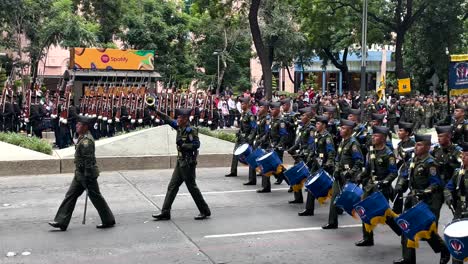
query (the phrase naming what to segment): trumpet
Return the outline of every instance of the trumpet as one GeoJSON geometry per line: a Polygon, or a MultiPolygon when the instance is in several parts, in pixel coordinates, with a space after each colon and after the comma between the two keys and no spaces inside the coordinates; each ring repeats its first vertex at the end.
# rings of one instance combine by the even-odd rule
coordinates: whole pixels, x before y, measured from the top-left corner
{"type": "Polygon", "coordinates": [[[155,104],[156,98],[150,95],[149,96],[145,96],[145,104],[148,106],[154,106],[155,104]]]}

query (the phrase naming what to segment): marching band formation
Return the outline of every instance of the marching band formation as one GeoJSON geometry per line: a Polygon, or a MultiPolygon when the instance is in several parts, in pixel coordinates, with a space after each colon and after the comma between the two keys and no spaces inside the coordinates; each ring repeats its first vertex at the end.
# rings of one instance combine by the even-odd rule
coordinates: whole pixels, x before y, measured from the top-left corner
{"type": "MultiPolygon", "coordinates": [[[[314,216],[315,200],[320,203],[330,199],[329,221],[322,229],[335,229],[339,226],[338,217],[343,211],[363,221],[363,239],[357,242],[356,246],[374,246],[373,230],[377,224],[387,224],[401,239],[403,257],[393,263],[416,263],[416,249],[420,240],[427,241],[434,251],[441,254],[440,263],[449,263],[451,253],[455,264],[468,260],[468,251],[464,245],[468,245],[468,210],[466,199],[468,188],[468,123],[464,117],[468,110],[466,104],[457,103],[454,107],[451,123],[443,124],[444,120],[437,126],[438,144],[432,144],[431,135],[413,133],[422,124],[421,119],[410,122],[398,122],[397,136],[400,140],[395,149],[392,143],[392,125],[388,114],[379,114],[371,99],[362,112],[358,109],[348,109],[348,116],[344,118],[334,105],[311,104],[295,113],[291,110],[293,102],[288,98],[276,102],[260,101],[257,116],[250,111],[251,98],[241,98],[243,111],[239,121],[240,129],[238,133],[230,172],[226,177],[236,177],[238,161],[249,166],[249,181],[244,185],[256,185],[256,171],[262,175],[262,186],[257,193],[271,193],[270,176],[276,177],[275,185],[287,181],[295,198],[288,203],[305,203],[302,195],[304,186],[307,192],[305,208],[298,216],[314,216]],[[437,232],[440,211],[444,201],[453,212],[453,221],[444,232],[446,244],[437,232]],[[295,159],[295,165],[287,169],[283,164],[283,152],[289,153],[295,159]],[[383,125],[386,120],[389,127],[383,125]]],[[[415,104],[415,109],[420,109],[420,105],[415,104]]]]}

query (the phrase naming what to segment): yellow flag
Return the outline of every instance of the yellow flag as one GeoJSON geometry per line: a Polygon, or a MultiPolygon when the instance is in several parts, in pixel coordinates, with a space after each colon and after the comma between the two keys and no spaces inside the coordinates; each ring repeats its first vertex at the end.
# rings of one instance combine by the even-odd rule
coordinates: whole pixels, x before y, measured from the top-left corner
{"type": "Polygon", "coordinates": [[[386,96],[385,91],[386,88],[385,83],[385,76],[382,76],[382,78],[379,86],[376,91],[378,98],[379,103],[381,100],[386,100],[386,96]]]}
{"type": "Polygon", "coordinates": [[[400,94],[404,94],[412,92],[411,91],[411,82],[410,78],[406,78],[404,79],[398,79],[398,89],[400,94]]]}

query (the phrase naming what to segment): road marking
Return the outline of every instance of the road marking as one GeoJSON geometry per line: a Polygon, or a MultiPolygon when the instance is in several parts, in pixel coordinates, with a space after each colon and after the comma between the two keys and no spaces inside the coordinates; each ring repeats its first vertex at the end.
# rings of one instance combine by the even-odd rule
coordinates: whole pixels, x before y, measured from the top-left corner
{"type": "MultiPolygon", "coordinates": [[[[223,191],[204,192],[201,193],[204,195],[220,194],[231,193],[241,193],[252,192],[256,192],[256,190],[254,189],[252,190],[241,190],[223,191]]],[[[287,190],[290,188],[279,188],[275,189],[272,189],[272,192],[277,191],[287,190]]],[[[188,196],[191,194],[189,193],[178,193],[177,196],[188,196]]],[[[165,194],[160,194],[156,195],[152,195],[155,197],[164,197],[167,195],[165,194]]]]}
{"type": "MultiPolygon", "coordinates": [[[[246,236],[261,235],[277,233],[299,232],[306,231],[313,231],[322,230],[322,227],[310,227],[306,228],[286,229],[271,230],[263,231],[252,232],[238,233],[228,234],[212,235],[204,236],[204,238],[218,238],[235,237],[246,236]]],[[[362,224],[358,224],[354,225],[349,225],[339,226],[340,229],[345,228],[349,228],[362,227],[362,224]]]]}

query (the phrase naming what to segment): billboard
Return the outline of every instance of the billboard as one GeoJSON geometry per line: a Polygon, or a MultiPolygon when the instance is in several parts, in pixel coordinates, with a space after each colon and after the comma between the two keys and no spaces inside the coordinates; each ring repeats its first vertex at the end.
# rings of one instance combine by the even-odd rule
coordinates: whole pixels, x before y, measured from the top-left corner
{"type": "Polygon", "coordinates": [[[449,66],[449,86],[451,95],[459,95],[468,94],[468,54],[463,55],[452,55],[449,66]]]}
{"type": "Polygon", "coordinates": [[[155,54],[153,50],[130,50],[90,48],[72,48],[70,51],[70,69],[74,69],[79,70],[79,69],[102,70],[129,70],[150,71],[154,71],[154,58],[155,54]]]}

